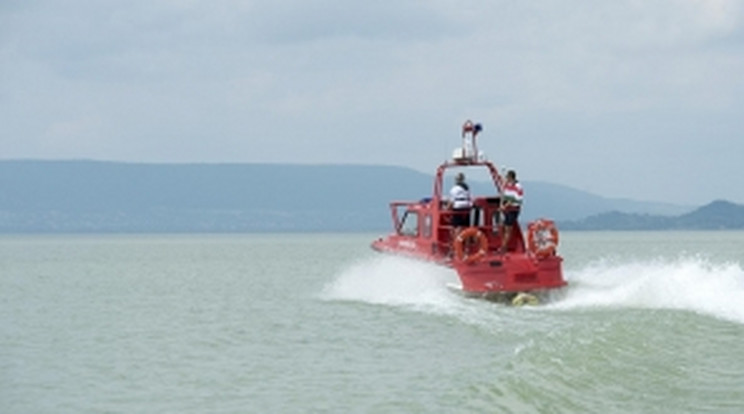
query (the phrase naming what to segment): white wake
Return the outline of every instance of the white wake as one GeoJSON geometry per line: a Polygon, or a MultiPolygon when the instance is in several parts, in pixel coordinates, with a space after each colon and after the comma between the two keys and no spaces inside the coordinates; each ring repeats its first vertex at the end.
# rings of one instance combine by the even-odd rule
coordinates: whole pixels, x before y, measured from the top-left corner
{"type": "MultiPolygon", "coordinates": [[[[641,261],[615,263],[604,261],[595,262],[579,270],[565,271],[569,284],[553,301],[536,308],[541,311],[596,308],[671,309],[691,311],[744,324],[744,271],[739,263],[714,263],[706,259],[693,257],[673,260],[641,261]]],[[[432,264],[388,255],[380,255],[361,260],[340,270],[324,288],[322,294],[323,299],[353,301],[409,308],[430,313],[454,315],[469,322],[490,321],[497,315],[482,316],[482,312],[495,312],[492,307],[477,306],[480,301],[465,300],[448,289],[447,284],[460,285],[454,270],[432,264]]]]}
{"type": "Polygon", "coordinates": [[[324,287],[323,296],[329,299],[347,300],[390,305],[421,306],[437,306],[446,305],[452,298],[446,287],[446,283],[457,283],[457,276],[452,270],[428,263],[387,255],[379,255],[374,257],[361,260],[340,271],[335,280],[324,287]]]}
{"type": "Polygon", "coordinates": [[[694,257],[669,260],[645,261],[622,263],[596,262],[578,271],[569,273],[568,277],[570,286],[565,292],[563,299],[548,306],[552,308],[621,307],[635,308],[687,310],[744,324],[744,271],[738,263],[713,263],[703,258],[694,257]]]}

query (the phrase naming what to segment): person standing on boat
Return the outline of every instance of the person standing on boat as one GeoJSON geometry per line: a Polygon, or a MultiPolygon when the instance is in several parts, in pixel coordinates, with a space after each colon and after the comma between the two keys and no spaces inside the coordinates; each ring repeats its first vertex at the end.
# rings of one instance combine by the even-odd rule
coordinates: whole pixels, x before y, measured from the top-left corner
{"type": "Polygon", "coordinates": [[[450,196],[448,204],[448,208],[452,211],[452,218],[451,225],[456,233],[462,227],[468,227],[470,224],[470,211],[472,204],[469,188],[465,181],[465,175],[460,171],[455,177],[455,184],[451,189],[449,194],[450,196]]]}
{"type": "Polygon", "coordinates": [[[517,180],[515,170],[509,170],[506,175],[506,179],[502,191],[502,202],[501,206],[504,216],[504,231],[502,237],[502,244],[501,251],[506,252],[513,228],[517,221],[521,208],[524,192],[521,185],[517,180]]]}

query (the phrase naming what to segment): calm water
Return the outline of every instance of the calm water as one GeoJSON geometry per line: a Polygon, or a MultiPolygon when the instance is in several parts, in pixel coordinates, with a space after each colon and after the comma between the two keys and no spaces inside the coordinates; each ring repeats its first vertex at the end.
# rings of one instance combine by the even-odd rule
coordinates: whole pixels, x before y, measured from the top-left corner
{"type": "Polygon", "coordinates": [[[368,245],[375,235],[0,236],[0,413],[37,413],[571,413],[742,413],[744,404],[744,232],[563,233],[561,250],[570,287],[548,304],[534,308],[513,308],[458,296],[445,287],[457,279],[449,270],[371,252],[368,245]]]}

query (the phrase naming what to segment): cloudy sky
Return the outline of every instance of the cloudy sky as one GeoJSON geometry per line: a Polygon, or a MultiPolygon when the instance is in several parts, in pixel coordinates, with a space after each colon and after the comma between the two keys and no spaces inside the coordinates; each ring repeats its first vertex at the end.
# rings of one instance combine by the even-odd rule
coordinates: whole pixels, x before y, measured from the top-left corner
{"type": "Polygon", "coordinates": [[[339,0],[70,0],[64,1],[2,0],[0,12],[0,159],[84,159],[149,162],[365,163],[407,166],[429,173],[460,143],[460,125],[469,118],[485,126],[478,144],[490,159],[518,171],[521,179],[559,183],[605,196],[698,205],[721,198],[744,203],[744,0],[628,0],[606,1],[429,0],[363,1],[339,0]]]}

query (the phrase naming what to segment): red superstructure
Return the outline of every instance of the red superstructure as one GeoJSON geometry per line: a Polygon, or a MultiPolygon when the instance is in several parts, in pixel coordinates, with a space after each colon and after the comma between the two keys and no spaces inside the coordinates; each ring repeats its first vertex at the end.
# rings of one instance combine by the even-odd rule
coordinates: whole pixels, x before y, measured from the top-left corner
{"type": "Polygon", "coordinates": [[[526,239],[519,224],[513,225],[506,250],[502,249],[502,239],[504,233],[501,196],[505,181],[495,166],[480,155],[475,144],[476,135],[481,130],[480,125],[467,121],[463,127],[463,147],[455,150],[452,160],[444,162],[437,168],[432,197],[417,201],[394,201],[390,203],[394,232],[386,237],[373,241],[372,248],[378,251],[399,254],[443,265],[454,269],[460,278],[463,292],[468,295],[511,301],[516,304],[535,302],[540,294],[566,285],[562,272],[562,258],[557,254],[558,232],[551,220],[542,219],[528,224],[526,239]],[[472,206],[470,210],[470,227],[455,230],[450,224],[453,213],[447,207],[447,197],[443,189],[445,172],[450,169],[464,169],[476,168],[487,169],[493,182],[494,189],[492,194],[471,196],[472,206]]]}

